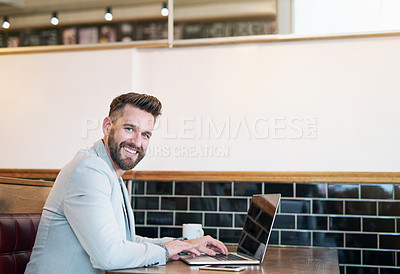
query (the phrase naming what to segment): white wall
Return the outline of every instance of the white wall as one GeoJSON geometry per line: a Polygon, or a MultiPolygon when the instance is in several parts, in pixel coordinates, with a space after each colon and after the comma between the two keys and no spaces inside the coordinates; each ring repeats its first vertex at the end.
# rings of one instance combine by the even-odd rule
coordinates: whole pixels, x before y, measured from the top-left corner
{"type": "Polygon", "coordinates": [[[101,137],[100,127],[88,131],[88,138],[82,138],[88,126],[80,124],[88,116],[101,125],[111,99],[121,91],[132,89],[153,94],[163,100],[164,114],[159,122],[146,158],[137,168],[144,170],[199,170],[302,171],[398,171],[400,128],[400,99],[398,73],[400,37],[292,42],[164,49],[120,50],[0,56],[1,68],[15,68],[0,76],[1,97],[14,103],[3,103],[0,112],[4,118],[1,122],[2,134],[0,168],[59,168],[72,157],[78,146],[87,146],[94,140],[101,137]],[[63,72],[49,68],[52,63],[62,64],[63,72]],[[112,67],[104,65],[105,59],[112,67]]]}
{"type": "Polygon", "coordinates": [[[1,140],[0,147],[1,154],[0,161],[0,168],[61,168],[66,162],[70,160],[79,148],[90,146],[100,135],[98,128],[91,131],[83,129],[96,127],[97,122],[101,125],[101,118],[107,115],[107,108],[112,99],[121,92],[132,89],[131,85],[133,54],[132,50],[117,50],[113,51],[92,51],[49,53],[6,55],[0,56],[0,96],[1,100],[0,115],[1,140]]]}
{"type": "Polygon", "coordinates": [[[400,27],[400,18],[397,13],[400,7],[400,2],[397,0],[309,0],[293,0],[293,33],[301,35],[314,34],[323,34],[342,33],[357,32],[398,31],[400,27]]]}

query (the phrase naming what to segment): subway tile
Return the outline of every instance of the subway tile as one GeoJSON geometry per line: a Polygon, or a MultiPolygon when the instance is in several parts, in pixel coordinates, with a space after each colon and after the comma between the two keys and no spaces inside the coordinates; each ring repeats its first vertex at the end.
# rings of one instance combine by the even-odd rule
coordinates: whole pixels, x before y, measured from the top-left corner
{"type": "Polygon", "coordinates": [[[160,237],[170,237],[177,238],[182,237],[182,230],[181,228],[171,227],[161,227],[160,230],[160,237]]]}
{"type": "Polygon", "coordinates": [[[376,208],[376,202],[374,201],[345,201],[345,214],[350,215],[377,215],[376,208]]]}
{"type": "Polygon", "coordinates": [[[380,249],[392,249],[399,250],[400,246],[400,234],[394,235],[389,235],[381,234],[379,235],[380,245],[380,249]]]}
{"type": "Polygon", "coordinates": [[[338,254],[339,264],[351,264],[355,265],[357,264],[361,264],[361,250],[357,249],[358,250],[346,249],[338,249],[338,254]]]}
{"type": "Polygon", "coordinates": [[[222,227],[232,227],[233,223],[233,218],[232,214],[228,214],[224,213],[225,214],[211,213],[205,213],[205,226],[222,227]]]}
{"type": "Polygon", "coordinates": [[[248,207],[247,204],[247,199],[245,198],[220,198],[219,201],[219,209],[220,211],[239,212],[247,212],[248,207]]]}
{"type": "Polygon", "coordinates": [[[170,181],[147,181],[147,189],[146,194],[168,195],[171,195],[172,193],[172,182],[170,181]]]}
{"type": "Polygon", "coordinates": [[[273,227],[275,229],[294,229],[295,227],[295,216],[293,215],[285,215],[277,214],[275,218],[274,224],[273,227]]]}
{"type": "Polygon", "coordinates": [[[139,235],[144,237],[155,238],[159,238],[158,233],[158,227],[144,226],[146,227],[139,226],[141,227],[136,226],[135,229],[136,235],[139,235]]]}
{"type": "Polygon", "coordinates": [[[187,198],[181,197],[162,197],[161,200],[161,209],[168,210],[186,210],[187,208],[187,198]]]}
{"type": "Polygon", "coordinates": [[[391,268],[387,267],[381,267],[380,270],[380,274],[399,274],[400,272],[400,267],[395,268],[389,267],[391,268]]]}
{"type": "Polygon", "coordinates": [[[172,225],[173,223],[173,213],[171,212],[147,212],[147,224],[167,225],[172,225]]]}
{"type": "Polygon", "coordinates": [[[143,181],[133,181],[132,184],[132,191],[133,193],[131,194],[144,194],[144,186],[145,182],[143,181]]]}
{"type": "Polygon", "coordinates": [[[309,197],[322,198],[326,198],[326,183],[310,183],[312,184],[306,183],[296,183],[296,197],[309,197]]]}
{"type": "Polygon", "coordinates": [[[234,185],[234,195],[237,196],[251,196],[255,194],[262,194],[262,183],[254,182],[235,182],[234,185]]]}
{"type": "Polygon", "coordinates": [[[217,198],[198,198],[190,197],[190,210],[212,211],[216,211],[217,209],[217,198]]]}
{"type": "Polygon", "coordinates": [[[217,229],[208,228],[204,228],[203,226],[204,234],[205,235],[209,235],[214,238],[217,239],[219,239],[217,235],[217,229]]]}
{"type": "Polygon", "coordinates": [[[346,247],[365,248],[377,248],[377,235],[375,234],[361,233],[346,233],[345,236],[345,241],[346,247]]]}
{"type": "Polygon", "coordinates": [[[175,195],[201,195],[201,182],[175,182],[175,195]]]}
{"type": "Polygon", "coordinates": [[[399,268],[400,266],[400,251],[397,251],[397,261],[399,268]]]}
{"type": "Polygon", "coordinates": [[[265,194],[269,194],[280,193],[282,197],[293,197],[294,195],[294,184],[292,183],[278,183],[266,182],[264,185],[264,190],[265,194]]]}
{"type": "Polygon", "coordinates": [[[144,224],[145,218],[145,213],[140,211],[135,211],[133,212],[134,214],[135,224],[144,224]]]}
{"type": "Polygon", "coordinates": [[[297,218],[297,229],[317,230],[327,230],[327,222],[328,218],[324,216],[304,216],[298,215],[297,218]]]}
{"type": "Polygon", "coordinates": [[[175,224],[177,225],[181,225],[185,223],[202,223],[202,213],[192,213],[190,212],[186,213],[177,212],[175,215],[175,224]]]}
{"type": "Polygon", "coordinates": [[[328,184],[328,198],[358,198],[359,196],[359,185],[357,184],[349,184],[331,183],[333,184],[328,184]]]}
{"type": "Polygon", "coordinates": [[[395,231],[395,219],[393,218],[386,218],[364,217],[362,221],[363,223],[363,231],[372,232],[390,232],[394,233],[395,231]]]}
{"type": "Polygon", "coordinates": [[[343,214],[343,201],[335,200],[313,200],[313,213],[316,214],[343,214]]]}
{"type": "Polygon", "coordinates": [[[361,187],[361,198],[364,199],[392,199],[393,197],[393,185],[391,184],[361,184],[360,189],[361,187]]]}
{"type": "Polygon", "coordinates": [[[245,225],[244,224],[247,214],[235,214],[234,223],[235,221],[234,226],[237,227],[241,228],[245,225]]]}
{"type": "Polygon", "coordinates": [[[313,246],[334,247],[343,247],[344,245],[344,233],[320,232],[313,232],[313,246]]]}
{"type": "Polygon", "coordinates": [[[281,193],[282,197],[280,212],[293,214],[278,214],[274,225],[274,229],[270,236],[269,245],[289,245],[308,246],[312,245],[316,247],[337,247],[341,272],[346,269],[347,273],[396,273],[400,271],[399,266],[394,266],[396,260],[400,262],[400,256],[398,251],[400,244],[400,235],[381,233],[400,233],[400,227],[400,200],[400,184],[392,185],[391,197],[389,197],[390,189],[379,184],[371,185],[363,184],[361,189],[358,184],[293,183],[251,182],[204,182],[204,196],[231,196],[218,198],[210,197],[184,197],[202,195],[201,182],[174,182],[175,188],[171,182],[149,181],[133,181],[132,200],[137,227],[136,231],[138,235],[154,238],[167,236],[178,237],[182,235],[182,223],[202,223],[204,216],[204,227],[205,235],[210,235],[227,243],[237,243],[246,217],[248,199],[232,197],[232,191],[235,196],[249,196],[256,193],[261,193],[264,184],[264,193],[281,193]],[[146,212],[142,210],[159,209],[168,210],[178,210],[178,212],[146,212]],[[157,195],[178,195],[165,197],[154,197],[142,196],[147,193],[157,195]],[[293,196],[298,197],[313,197],[314,199],[286,199],[293,196]],[[372,201],[376,199],[390,199],[394,197],[398,201],[372,201]],[[360,197],[368,200],[346,201],[341,199],[356,199],[360,197]],[[157,189],[163,182],[168,184],[162,189],[157,189]],[[346,214],[354,216],[325,216],[332,215],[346,214]],[[148,225],[144,226],[146,215],[148,225]],[[297,231],[293,229],[318,231],[297,231]],[[213,212],[219,210],[227,214],[213,212]],[[236,214],[229,214],[231,212],[241,212],[236,214]],[[294,194],[293,186],[297,186],[294,194]],[[327,214],[324,216],[311,214],[327,214]],[[323,196],[326,189],[328,194],[323,196]],[[378,214],[383,217],[372,216],[378,214]],[[171,194],[168,190],[171,185],[171,194]],[[186,207],[189,199],[189,208],[186,207]],[[366,233],[357,233],[359,230],[366,233]]]}
{"type": "Polygon", "coordinates": [[[232,186],[231,182],[204,182],[204,195],[224,196],[232,196],[232,186]]]}
{"type": "Polygon", "coordinates": [[[281,244],[284,245],[291,245],[310,246],[311,244],[311,232],[290,231],[281,231],[281,244]]]}
{"type": "MultiPolygon", "coordinates": [[[[317,199],[281,199],[280,212],[293,214],[278,214],[275,221],[274,229],[287,229],[291,231],[284,231],[273,230],[270,236],[269,245],[287,245],[310,246],[312,241],[314,247],[338,247],[339,264],[342,270],[346,269],[347,273],[396,273],[395,258],[400,261],[398,249],[400,245],[399,235],[376,233],[396,233],[400,233],[400,218],[391,218],[387,216],[400,216],[400,201],[345,201],[340,199],[356,199],[362,194],[362,199],[388,199],[388,192],[382,191],[380,184],[374,185],[377,192],[375,198],[367,198],[374,192],[368,189],[368,185],[363,185],[362,193],[358,193],[359,189],[358,184],[305,184],[305,189],[299,182],[296,189],[297,197],[313,197],[317,199]],[[329,199],[319,199],[323,193],[326,185],[329,199]],[[323,216],[306,214],[315,214],[340,215],[345,214],[362,216],[323,216]],[[291,229],[313,230],[321,231],[297,231],[291,229]],[[367,233],[353,233],[349,231],[362,231],[367,233]],[[328,226],[331,231],[325,232],[328,226]],[[383,217],[371,216],[378,214],[383,217]]],[[[209,235],[227,243],[237,243],[246,217],[248,198],[224,197],[219,198],[209,197],[186,197],[182,195],[202,195],[201,182],[175,182],[175,193],[170,194],[168,188],[155,193],[153,185],[145,187],[145,181],[133,181],[132,202],[137,226],[136,231],[138,235],[154,238],[167,236],[180,237],[182,233],[181,224],[186,223],[202,223],[204,214],[204,228],[205,235],[209,235]],[[160,208],[166,210],[191,210],[187,212],[175,212],[175,221],[173,212],[147,212],[147,225],[144,227],[146,214],[143,210],[160,208]],[[140,196],[146,193],[147,188],[147,194],[168,195],[179,195],[176,197],[152,197],[140,196]],[[203,213],[198,211],[217,211],[217,209],[226,213],[241,212],[237,214],[220,214],[216,212],[203,213]],[[187,208],[187,199],[189,199],[190,208],[187,208]]],[[[255,183],[237,182],[233,183],[234,190],[231,182],[205,182],[204,194],[208,196],[231,196],[233,191],[235,196],[249,196],[259,188],[261,193],[263,184],[265,193],[281,193],[283,197],[293,197],[293,183],[255,183]]],[[[396,200],[400,200],[400,184],[393,185],[392,194],[396,200]]]]}
{"type": "Polygon", "coordinates": [[[361,218],[357,217],[329,217],[329,229],[331,230],[350,231],[360,231],[361,229],[361,218]]]}
{"type": "Polygon", "coordinates": [[[229,243],[238,244],[242,230],[234,229],[219,229],[219,240],[225,243],[229,243]]]}
{"type": "MultiPolygon", "coordinates": [[[[397,226],[396,224],[397,228],[397,233],[400,233],[400,218],[397,218],[396,223],[397,221],[397,226]]],[[[399,262],[399,267],[400,265],[400,260],[399,262]]]]}
{"type": "Polygon", "coordinates": [[[273,230],[270,235],[270,237],[268,243],[268,244],[275,245],[279,245],[279,231],[277,231],[273,230]]]}
{"type": "Polygon", "coordinates": [[[395,266],[395,252],[391,251],[387,251],[367,250],[363,250],[363,263],[364,265],[368,265],[395,266]]]}
{"type": "Polygon", "coordinates": [[[346,274],[378,274],[379,272],[379,268],[377,267],[371,267],[353,266],[346,266],[346,274]]]}
{"type": "Polygon", "coordinates": [[[132,200],[132,204],[134,209],[159,209],[159,198],[157,197],[133,197],[132,200]]]}
{"type": "Polygon", "coordinates": [[[340,274],[344,274],[345,272],[345,266],[341,265],[339,265],[339,272],[340,274]]]}
{"type": "Polygon", "coordinates": [[[378,203],[379,209],[379,215],[382,216],[400,216],[400,201],[396,201],[392,202],[380,202],[378,203]]]}
{"type": "Polygon", "coordinates": [[[281,213],[310,213],[310,200],[290,199],[281,199],[280,210],[281,208],[281,213]]]}
{"type": "Polygon", "coordinates": [[[395,186],[394,184],[394,198],[396,199],[400,199],[400,184],[396,184],[395,186]]]}

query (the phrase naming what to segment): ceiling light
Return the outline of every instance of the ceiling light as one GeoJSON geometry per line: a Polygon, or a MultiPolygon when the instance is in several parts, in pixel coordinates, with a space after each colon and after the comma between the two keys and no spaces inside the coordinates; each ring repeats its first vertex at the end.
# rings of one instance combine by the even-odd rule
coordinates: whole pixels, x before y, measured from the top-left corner
{"type": "Polygon", "coordinates": [[[107,7],[106,11],[105,16],[104,15],[106,21],[112,21],[113,17],[112,13],[111,12],[111,7],[107,7]]]}
{"type": "Polygon", "coordinates": [[[164,1],[163,6],[161,10],[162,17],[163,16],[168,16],[169,12],[168,8],[167,7],[167,3],[165,2],[164,1]]]}
{"type": "Polygon", "coordinates": [[[10,23],[9,23],[7,15],[6,17],[5,15],[4,20],[2,26],[4,29],[8,29],[10,27],[10,23]]]}
{"type": "Polygon", "coordinates": [[[50,21],[52,23],[50,24],[57,25],[59,24],[59,20],[57,16],[57,12],[54,12],[52,17],[50,21]]]}

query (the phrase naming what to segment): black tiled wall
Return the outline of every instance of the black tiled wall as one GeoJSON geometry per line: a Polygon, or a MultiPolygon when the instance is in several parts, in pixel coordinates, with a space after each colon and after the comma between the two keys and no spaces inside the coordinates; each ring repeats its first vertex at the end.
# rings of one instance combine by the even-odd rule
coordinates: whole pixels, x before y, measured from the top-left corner
{"type": "Polygon", "coordinates": [[[183,223],[202,223],[206,233],[227,243],[237,243],[252,194],[282,193],[282,198],[270,240],[270,245],[279,245],[334,248],[338,250],[340,269],[342,273],[400,273],[400,184],[368,184],[326,183],[218,182],[209,181],[199,182],[150,181],[127,181],[132,197],[132,204],[135,215],[137,234],[148,237],[181,236],[181,227],[183,223]]]}

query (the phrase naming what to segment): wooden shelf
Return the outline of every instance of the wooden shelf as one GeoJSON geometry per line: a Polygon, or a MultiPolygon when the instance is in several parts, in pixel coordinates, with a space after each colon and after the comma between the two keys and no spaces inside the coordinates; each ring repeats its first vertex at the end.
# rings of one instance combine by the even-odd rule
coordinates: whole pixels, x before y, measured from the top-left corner
{"type": "MultiPolygon", "coordinates": [[[[124,174],[123,178],[127,180],[142,180],[165,181],[224,181],[247,182],[300,182],[309,183],[314,182],[327,183],[355,183],[396,184],[400,183],[400,172],[311,172],[281,171],[277,172],[271,171],[128,171],[124,174]]],[[[58,169],[0,169],[0,176],[5,177],[36,179],[55,180],[59,171],[58,169]]]]}

